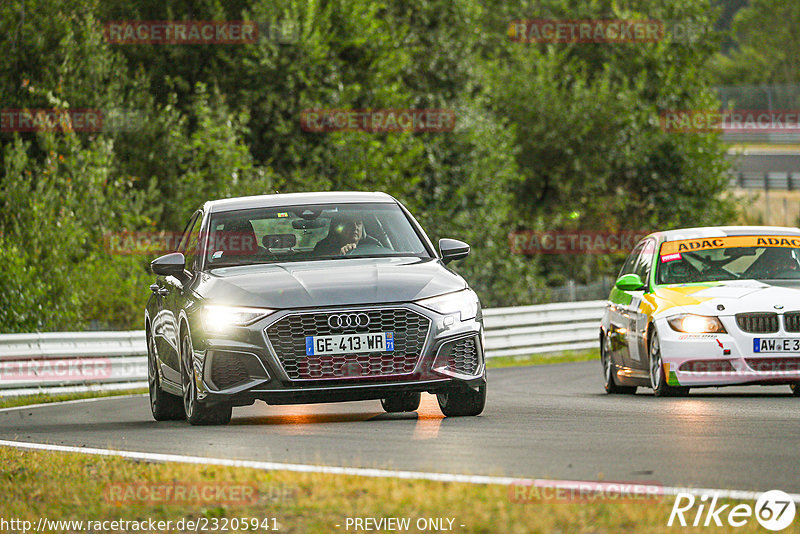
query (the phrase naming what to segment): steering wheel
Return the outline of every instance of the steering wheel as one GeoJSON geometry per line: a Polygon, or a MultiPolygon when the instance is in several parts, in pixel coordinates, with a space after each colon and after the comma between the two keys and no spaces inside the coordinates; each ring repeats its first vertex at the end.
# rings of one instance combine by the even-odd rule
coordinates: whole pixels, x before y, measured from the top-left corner
{"type": "Polygon", "coordinates": [[[366,255],[380,252],[385,249],[383,246],[372,244],[365,244],[359,245],[344,254],[348,256],[351,255],[357,255],[362,254],[366,255]]]}

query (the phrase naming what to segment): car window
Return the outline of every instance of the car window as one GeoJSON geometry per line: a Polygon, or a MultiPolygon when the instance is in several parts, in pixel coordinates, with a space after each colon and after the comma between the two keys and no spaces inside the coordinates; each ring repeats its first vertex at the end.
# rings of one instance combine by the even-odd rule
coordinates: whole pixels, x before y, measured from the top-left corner
{"type": "Polygon", "coordinates": [[[639,256],[645,244],[645,241],[640,241],[634,248],[627,258],[622,268],[619,273],[618,277],[620,277],[627,274],[631,274],[635,272],[636,263],[639,256]]]}
{"type": "Polygon", "coordinates": [[[202,223],[201,214],[199,211],[194,217],[191,223],[191,229],[182,240],[180,251],[184,254],[186,261],[186,269],[192,271],[197,267],[196,262],[199,248],[200,230],[202,223]]]}
{"type": "Polygon", "coordinates": [[[645,286],[649,286],[649,276],[655,250],[655,245],[652,239],[648,239],[643,243],[636,261],[633,271],[636,274],[640,277],[645,286]]]}
{"type": "Polygon", "coordinates": [[[292,261],[308,261],[347,257],[413,256],[431,257],[422,240],[406,216],[396,204],[347,203],[338,205],[314,205],[251,209],[217,213],[211,216],[208,244],[205,251],[207,265],[211,267],[292,261]]]}

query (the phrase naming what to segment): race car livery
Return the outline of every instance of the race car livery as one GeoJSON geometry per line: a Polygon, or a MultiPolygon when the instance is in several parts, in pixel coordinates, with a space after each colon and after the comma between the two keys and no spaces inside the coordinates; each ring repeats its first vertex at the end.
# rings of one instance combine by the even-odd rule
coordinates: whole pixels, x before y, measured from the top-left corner
{"type": "Polygon", "coordinates": [[[677,230],[651,234],[640,241],[629,255],[611,292],[601,325],[600,344],[606,391],[610,393],[634,393],[638,386],[650,386],[657,396],[686,395],[691,387],[721,386],[743,384],[787,384],[800,395],[800,370],[800,229],[776,227],[713,227],[677,230]]]}

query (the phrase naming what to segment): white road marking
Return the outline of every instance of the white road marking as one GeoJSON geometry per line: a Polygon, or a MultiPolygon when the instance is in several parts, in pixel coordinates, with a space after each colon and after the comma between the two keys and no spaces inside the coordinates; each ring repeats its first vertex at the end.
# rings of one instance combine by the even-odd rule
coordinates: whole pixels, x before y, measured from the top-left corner
{"type": "Polygon", "coordinates": [[[61,401],[49,402],[16,406],[3,408],[0,408],[0,412],[19,410],[34,408],[53,406],[68,404],[80,403],[97,401],[101,400],[118,399],[143,396],[147,396],[147,393],[139,393],[135,394],[117,395],[112,395],[100,397],[92,397],[80,399],[76,399],[61,401]]]}
{"type": "MultiPolygon", "coordinates": [[[[715,494],[721,499],[756,500],[764,491],[656,486],[649,482],[630,481],[626,482],[580,481],[518,478],[494,476],[410,471],[399,471],[383,469],[297,464],[216,458],[117,450],[0,440],[0,445],[21,449],[63,452],[105,456],[111,456],[155,462],[172,462],[249,468],[263,470],[281,470],[295,472],[406,479],[490,485],[518,485],[570,490],[578,489],[588,484],[594,487],[595,491],[607,494],[622,494],[630,496],[631,492],[627,490],[621,491],[619,487],[640,484],[647,487],[647,492],[642,495],[674,496],[680,493],[688,493],[698,496],[715,494]]],[[[795,502],[800,502],[800,494],[789,494],[795,502]]]]}

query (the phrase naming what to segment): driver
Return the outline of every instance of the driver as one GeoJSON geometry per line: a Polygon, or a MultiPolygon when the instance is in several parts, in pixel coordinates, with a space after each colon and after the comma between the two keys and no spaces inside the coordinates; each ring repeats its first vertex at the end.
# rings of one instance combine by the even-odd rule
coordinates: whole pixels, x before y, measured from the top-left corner
{"type": "Polygon", "coordinates": [[[768,276],[776,276],[788,272],[796,272],[800,270],[800,266],[792,253],[792,249],[776,249],[771,251],[768,264],[767,273],[768,276]]]}
{"type": "Polygon", "coordinates": [[[364,226],[362,217],[354,216],[341,216],[332,218],[330,223],[328,235],[317,243],[314,249],[314,253],[320,255],[344,255],[362,245],[382,246],[378,240],[367,235],[364,226]]]}

